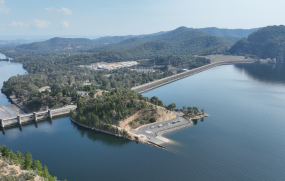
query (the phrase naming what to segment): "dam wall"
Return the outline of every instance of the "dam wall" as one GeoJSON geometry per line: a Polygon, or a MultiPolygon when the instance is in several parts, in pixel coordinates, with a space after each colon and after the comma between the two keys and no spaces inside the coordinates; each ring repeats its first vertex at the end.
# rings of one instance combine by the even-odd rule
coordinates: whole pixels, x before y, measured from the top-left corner
{"type": "Polygon", "coordinates": [[[62,115],[67,114],[72,110],[72,111],[76,109],[77,107],[78,106],[70,105],[68,106],[56,109],[49,109],[45,111],[35,112],[27,114],[21,114],[17,115],[11,111],[6,111],[5,118],[2,114],[3,117],[0,117],[0,126],[3,128],[8,126],[12,126],[16,124],[20,125],[31,121],[36,121],[36,122],[41,119],[45,119],[48,118],[52,119],[53,116],[58,116],[62,115]],[[8,114],[9,112],[10,114],[10,115],[8,114]]]}
{"type": "Polygon", "coordinates": [[[255,60],[245,60],[243,61],[226,61],[213,63],[203,66],[181,73],[167,77],[166,77],[162,79],[156,80],[152,82],[148,83],[138,86],[131,88],[131,90],[134,90],[140,93],[146,92],[148,91],[156,88],[170,83],[184,78],[198,73],[212,68],[218,66],[223,65],[236,64],[253,63],[257,61],[255,60]]]}

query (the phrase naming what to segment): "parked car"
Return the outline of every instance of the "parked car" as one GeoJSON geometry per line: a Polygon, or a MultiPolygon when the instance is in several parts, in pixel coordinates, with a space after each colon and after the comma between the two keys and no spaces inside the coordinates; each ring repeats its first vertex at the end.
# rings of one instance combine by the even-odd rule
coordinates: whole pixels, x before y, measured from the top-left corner
{"type": "Polygon", "coordinates": [[[162,124],[159,124],[158,127],[162,127],[162,124]]]}
{"type": "Polygon", "coordinates": [[[155,126],[151,126],[150,129],[153,129],[154,127],[155,126]]]}

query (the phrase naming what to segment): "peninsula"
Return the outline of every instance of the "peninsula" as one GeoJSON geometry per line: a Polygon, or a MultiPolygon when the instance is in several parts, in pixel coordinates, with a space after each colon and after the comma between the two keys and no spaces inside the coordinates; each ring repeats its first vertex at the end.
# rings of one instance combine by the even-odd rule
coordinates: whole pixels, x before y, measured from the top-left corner
{"type": "Polygon", "coordinates": [[[75,123],[86,128],[114,135],[149,144],[152,144],[160,146],[169,140],[160,136],[164,133],[192,125],[193,123],[191,119],[198,119],[209,116],[202,109],[200,113],[197,107],[189,107],[183,106],[183,109],[175,109],[176,107],[175,103],[169,104],[168,106],[164,106],[162,101],[154,95],[152,98],[144,97],[137,92],[129,89],[112,89],[108,91],[103,91],[103,93],[95,98],[91,98],[88,96],[82,97],[77,103],[77,108],[76,112],[70,111],[70,119],[75,123]]]}

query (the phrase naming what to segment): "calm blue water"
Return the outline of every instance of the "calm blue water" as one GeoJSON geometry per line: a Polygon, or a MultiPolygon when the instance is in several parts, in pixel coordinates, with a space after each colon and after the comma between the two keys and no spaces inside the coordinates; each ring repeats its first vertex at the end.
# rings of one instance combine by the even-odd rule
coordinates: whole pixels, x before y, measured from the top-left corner
{"type": "MultiPolygon", "coordinates": [[[[27,71],[22,68],[22,64],[18,63],[12,63],[5,61],[0,61],[0,88],[2,88],[3,84],[3,82],[8,80],[11,76],[17,76],[17,74],[21,75],[25,73],[27,71]]],[[[0,93],[0,105],[6,105],[10,104],[7,98],[4,94],[0,93]]],[[[4,54],[0,53],[0,59],[4,59],[7,57],[4,54]]]]}
{"type": "Polygon", "coordinates": [[[143,94],[150,97],[156,95],[166,104],[175,102],[177,107],[188,106],[196,106],[200,109],[202,108],[211,116],[198,121],[196,125],[163,135],[173,141],[166,146],[176,151],[168,151],[91,131],[79,127],[71,123],[68,118],[62,117],[47,121],[22,127],[5,130],[5,135],[0,135],[0,144],[6,144],[10,149],[22,151],[30,151],[35,159],[39,159],[42,163],[47,165],[51,174],[56,175],[59,179],[78,180],[199,180],[216,180],[220,181],[239,180],[285,180],[285,119],[285,102],[285,66],[276,67],[264,65],[228,65],[214,68],[145,93],[143,94]],[[259,71],[268,73],[268,77],[260,75],[259,71]]]}

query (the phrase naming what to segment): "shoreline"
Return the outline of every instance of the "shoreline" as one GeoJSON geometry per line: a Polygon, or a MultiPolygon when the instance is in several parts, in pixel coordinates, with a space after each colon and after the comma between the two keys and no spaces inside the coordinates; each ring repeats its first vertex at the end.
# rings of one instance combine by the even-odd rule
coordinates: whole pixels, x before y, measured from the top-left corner
{"type": "MultiPolygon", "coordinates": [[[[185,119],[184,124],[181,124],[174,127],[167,128],[162,130],[158,130],[152,133],[155,135],[150,138],[148,137],[147,132],[143,133],[145,128],[149,126],[149,125],[163,123],[161,122],[157,122],[150,124],[144,125],[139,127],[137,131],[127,131],[129,135],[127,136],[123,136],[125,135],[115,133],[97,128],[90,126],[88,126],[78,122],[74,119],[70,117],[69,118],[72,122],[82,127],[86,128],[90,130],[93,130],[125,139],[129,139],[130,141],[134,141],[157,147],[164,148],[162,149],[166,149],[168,148],[164,146],[161,144],[168,143],[170,140],[165,137],[161,136],[164,134],[184,128],[190,126],[194,125],[194,122],[191,120],[194,118],[199,119],[210,116],[207,114],[202,114],[204,115],[193,116],[193,118],[187,119],[182,117],[182,115],[179,119],[185,119]]],[[[111,125],[117,127],[120,131],[124,129],[120,127],[115,125],[111,125]]],[[[164,121],[164,123],[167,122],[172,122],[173,120],[173,119],[169,119],[171,120],[164,121]]],[[[175,121],[178,118],[174,118],[175,121]]]]}
{"type": "MultiPolygon", "coordinates": [[[[129,139],[130,141],[134,141],[157,147],[165,149],[167,147],[161,146],[163,145],[159,145],[149,142],[145,142],[147,141],[142,140],[138,137],[135,136],[131,133],[134,137],[135,137],[137,138],[133,138],[130,136],[129,137],[121,135],[122,134],[117,134],[107,131],[96,128],[95,127],[87,126],[83,124],[79,123],[75,120],[73,118],[69,117],[70,120],[74,123],[80,126],[90,130],[93,130],[107,134],[108,134],[118,137],[126,139],[129,139]]],[[[121,127],[120,129],[122,129],[121,127]]]]}
{"type": "MultiPolygon", "coordinates": [[[[80,126],[90,130],[93,130],[107,134],[108,134],[118,137],[128,139],[131,141],[134,141],[157,147],[165,149],[167,149],[167,147],[161,145],[148,141],[147,141],[140,139],[138,135],[134,135],[133,133],[129,132],[128,132],[130,136],[129,137],[121,135],[122,134],[117,134],[107,131],[96,128],[95,127],[87,126],[83,124],[79,123],[75,120],[73,118],[69,117],[70,120],[74,123],[80,126]],[[136,138],[133,138],[134,137],[136,138]]],[[[175,131],[176,130],[178,129],[175,129],[175,131]]],[[[174,130],[170,130],[173,131],[174,131],[174,130]]],[[[120,129],[122,129],[121,127],[120,129]]],[[[181,128],[177,128],[179,129],[181,128]]],[[[167,139],[166,137],[165,139],[167,139]]]]}
{"type": "Polygon", "coordinates": [[[108,134],[114,135],[115,136],[124,138],[129,139],[133,141],[133,139],[131,139],[128,137],[124,136],[120,134],[116,134],[108,131],[103,130],[93,127],[84,125],[84,124],[79,123],[75,120],[73,118],[69,117],[69,118],[72,122],[81,126],[88,129],[97,131],[102,132],[108,134]]]}
{"type": "MultiPolygon", "coordinates": [[[[155,134],[155,137],[154,137],[147,139],[147,136],[143,135],[146,136],[142,138],[141,136],[144,134],[140,133],[135,133],[131,131],[128,131],[129,135],[130,136],[125,136],[121,134],[119,134],[104,130],[100,129],[90,126],[88,126],[78,122],[72,118],[70,117],[68,118],[74,123],[80,126],[90,130],[94,130],[100,132],[118,137],[126,139],[129,139],[130,141],[134,141],[161,148],[165,149],[169,149],[161,144],[168,143],[170,140],[165,137],[161,136],[164,134],[181,129],[185,127],[191,126],[195,124],[194,123],[191,119],[187,119],[183,118],[183,119],[188,120],[187,123],[182,124],[174,127],[163,129],[165,130],[159,130],[153,133],[155,134]]],[[[206,114],[205,115],[201,115],[198,117],[202,118],[207,117],[210,115],[206,114]]],[[[123,128],[116,126],[119,130],[123,130],[123,128]]],[[[150,125],[145,125],[140,128],[143,128],[144,126],[148,126],[150,125]]],[[[169,120],[166,121],[172,121],[173,119],[169,120]]],[[[156,123],[151,123],[154,124],[158,124],[156,123]]]]}
{"type": "Polygon", "coordinates": [[[16,105],[20,110],[23,110],[21,111],[25,114],[27,114],[31,113],[31,111],[27,109],[24,105],[20,105],[18,102],[17,98],[12,97],[16,95],[8,96],[5,94],[8,98],[11,103],[12,104],[16,105]]]}

